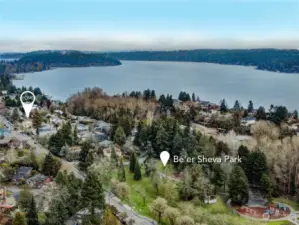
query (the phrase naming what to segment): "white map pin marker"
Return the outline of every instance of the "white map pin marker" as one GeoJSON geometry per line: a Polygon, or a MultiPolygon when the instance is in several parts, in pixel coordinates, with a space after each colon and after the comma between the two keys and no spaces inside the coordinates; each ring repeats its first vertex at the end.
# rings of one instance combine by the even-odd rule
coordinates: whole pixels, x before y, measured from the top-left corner
{"type": "Polygon", "coordinates": [[[160,158],[164,166],[166,166],[167,163],[170,157],[170,156],[169,152],[165,151],[164,151],[160,153],[160,158]]]}
{"type": "Polygon", "coordinates": [[[30,113],[32,109],[33,105],[35,101],[35,95],[30,91],[26,91],[22,93],[20,97],[20,100],[24,109],[25,113],[27,118],[29,118],[30,113]],[[33,99],[31,103],[29,103],[23,102],[23,99],[22,98],[24,94],[27,94],[25,93],[31,94],[33,97],[33,99]]]}

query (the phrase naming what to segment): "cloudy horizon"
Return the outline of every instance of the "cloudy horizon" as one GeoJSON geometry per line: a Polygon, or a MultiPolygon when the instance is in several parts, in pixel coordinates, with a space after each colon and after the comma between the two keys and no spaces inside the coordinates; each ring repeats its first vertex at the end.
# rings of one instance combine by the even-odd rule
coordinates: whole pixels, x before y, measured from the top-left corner
{"type": "Polygon", "coordinates": [[[92,51],[121,51],[144,50],[168,50],[214,48],[237,49],[260,48],[299,49],[299,0],[293,0],[212,0],[208,1],[200,0],[166,0],[154,1],[142,0],[138,1],[134,0],[46,0],[41,2],[37,0],[12,0],[8,1],[0,0],[1,4],[0,13],[0,52],[23,52],[47,49],[47,50],[70,49],[92,51]]]}

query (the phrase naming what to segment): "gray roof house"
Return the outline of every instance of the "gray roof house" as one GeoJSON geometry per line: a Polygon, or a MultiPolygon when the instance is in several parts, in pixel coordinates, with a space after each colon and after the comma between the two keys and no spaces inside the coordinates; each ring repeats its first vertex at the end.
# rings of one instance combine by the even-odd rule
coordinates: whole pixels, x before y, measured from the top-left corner
{"type": "Polygon", "coordinates": [[[99,146],[106,148],[110,147],[112,144],[112,142],[108,140],[105,140],[101,142],[100,141],[99,146]]]}
{"type": "Polygon", "coordinates": [[[31,172],[33,169],[34,168],[30,167],[21,166],[17,171],[15,175],[13,176],[12,181],[14,184],[18,184],[23,180],[24,180],[29,177],[30,177],[31,173],[31,172]]]}

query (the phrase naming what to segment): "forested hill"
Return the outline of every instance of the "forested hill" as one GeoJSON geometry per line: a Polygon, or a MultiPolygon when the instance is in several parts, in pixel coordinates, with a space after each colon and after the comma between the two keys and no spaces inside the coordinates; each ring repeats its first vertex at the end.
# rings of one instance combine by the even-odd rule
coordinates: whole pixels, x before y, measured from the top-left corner
{"type": "Polygon", "coordinates": [[[156,61],[173,61],[202,62],[235,65],[253,66],[258,69],[263,70],[273,71],[289,73],[299,73],[299,50],[289,50],[267,49],[229,50],[203,49],[198,50],[190,50],[168,51],[141,51],[127,52],[109,53],[110,56],[117,58],[120,60],[133,60],[156,61]]]}
{"type": "Polygon", "coordinates": [[[19,63],[40,63],[52,67],[70,67],[91,66],[108,66],[121,65],[120,61],[103,54],[93,53],[85,53],[78,51],[39,51],[35,52],[31,52],[26,54],[20,58],[19,63]]]}

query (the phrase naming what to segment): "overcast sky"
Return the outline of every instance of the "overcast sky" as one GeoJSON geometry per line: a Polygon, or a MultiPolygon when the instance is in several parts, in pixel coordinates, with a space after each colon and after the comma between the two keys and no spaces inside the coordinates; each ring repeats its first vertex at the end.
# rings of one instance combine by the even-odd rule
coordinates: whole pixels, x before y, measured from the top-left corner
{"type": "Polygon", "coordinates": [[[299,0],[0,0],[0,51],[27,51],[43,49],[72,49],[102,51],[178,49],[213,48],[258,48],[262,47],[285,48],[299,48],[299,0]]]}

